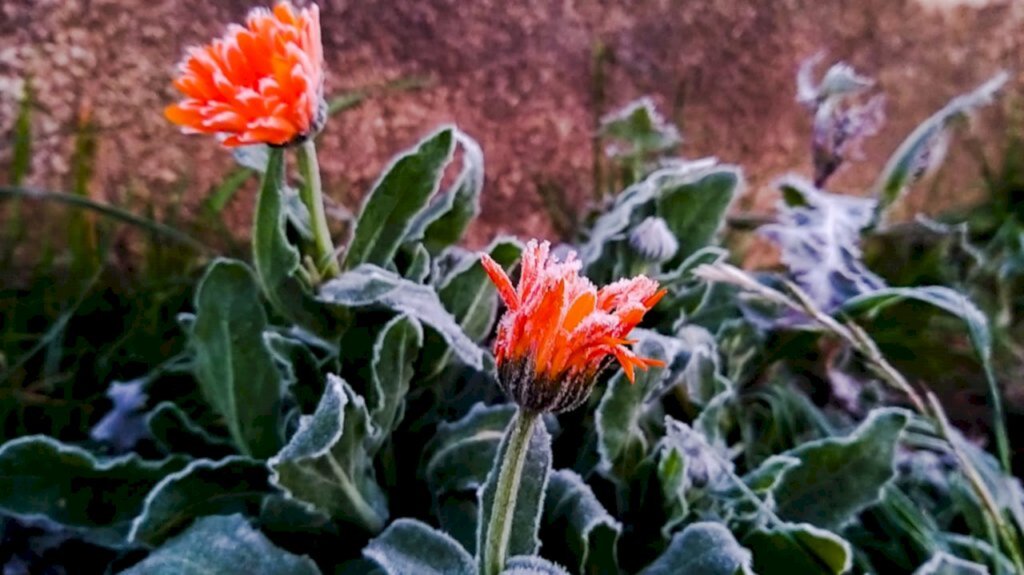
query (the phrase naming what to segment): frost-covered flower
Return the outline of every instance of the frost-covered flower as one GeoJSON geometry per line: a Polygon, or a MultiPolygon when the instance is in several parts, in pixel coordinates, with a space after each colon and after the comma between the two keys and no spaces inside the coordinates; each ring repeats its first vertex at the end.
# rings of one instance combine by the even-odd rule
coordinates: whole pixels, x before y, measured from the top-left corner
{"type": "Polygon", "coordinates": [[[661,361],[637,356],[628,346],[634,342],[627,337],[665,293],[655,281],[643,276],[621,280],[599,289],[588,279],[580,275],[581,263],[572,252],[562,262],[551,256],[549,243],[531,241],[525,250],[519,282],[516,288],[501,267],[487,255],[482,256],[483,266],[496,286],[508,309],[499,324],[494,350],[499,371],[499,382],[503,390],[524,409],[535,412],[560,412],[577,408],[588,396],[600,371],[617,361],[632,382],[635,376],[635,369],[665,365],[661,361]]]}
{"type": "Polygon", "coordinates": [[[233,147],[254,144],[284,145],[301,141],[318,131],[326,117],[326,105],[323,96],[323,56],[318,9],[316,5],[298,10],[285,0],[272,9],[258,8],[250,12],[245,27],[233,24],[224,36],[208,45],[192,48],[179,67],[180,74],[173,85],[185,96],[183,100],[166,108],[165,116],[188,133],[221,134],[225,146],[233,147]]]}

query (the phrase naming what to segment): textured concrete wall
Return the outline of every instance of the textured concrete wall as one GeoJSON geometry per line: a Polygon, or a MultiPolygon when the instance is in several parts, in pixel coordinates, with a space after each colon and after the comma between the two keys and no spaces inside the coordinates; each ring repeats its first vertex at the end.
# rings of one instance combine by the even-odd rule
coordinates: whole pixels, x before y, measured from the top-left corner
{"type": "MultiPolygon", "coordinates": [[[[886,127],[867,144],[865,162],[838,175],[836,188],[853,191],[863,188],[906,132],[952,96],[975,86],[1000,68],[1015,68],[1011,91],[1020,98],[1024,65],[1024,1],[880,0],[637,0],[626,2],[531,0],[323,0],[321,4],[331,93],[409,76],[429,77],[431,85],[418,91],[377,98],[331,122],[322,137],[324,177],[332,197],[354,206],[390,156],[442,122],[454,122],[481,142],[489,164],[483,221],[472,230],[471,242],[478,245],[496,231],[547,236],[553,232],[536,187],[541,180],[563,188],[578,205],[585,202],[591,188],[591,135],[594,115],[647,93],[684,126],[684,156],[714,155],[745,167],[751,187],[740,209],[767,209],[775,197],[768,185],[780,172],[810,170],[807,149],[808,118],[794,100],[793,76],[800,60],[820,50],[875,77],[888,96],[886,127]],[[590,55],[598,43],[609,49],[604,110],[594,109],[590,55]]],[[[37,144],[31,183],[56,187],[66,184],[74,120],[85,109],[100,127],[99,159],[93,187],[96,197],[135,206],[149,198],[164,206],[180,201],[192,207],[233,164],[211,139],[181,136],[161,118],[161,107],[174,99],[168,81],[185,46],[205,41],[242,17],[252,3],[236,0],[0,0],[0,134],[9,135],[21,81],[30,75],[39,96],[35,125],[37,144]]],[[[955,150],[940,186],[914,192],[909,209],[956,203],[976,193],[975,169],[967,154],[955,150]]],[[[980,133],[992,148],[1005,131],[1006,106],[983,113],[980,133]]],[[[250,219],[251,189],[232,207],[239,229],[250,219]]],[[[8,165],[9,145],[0,146],[0,166],[8,165]]]]}

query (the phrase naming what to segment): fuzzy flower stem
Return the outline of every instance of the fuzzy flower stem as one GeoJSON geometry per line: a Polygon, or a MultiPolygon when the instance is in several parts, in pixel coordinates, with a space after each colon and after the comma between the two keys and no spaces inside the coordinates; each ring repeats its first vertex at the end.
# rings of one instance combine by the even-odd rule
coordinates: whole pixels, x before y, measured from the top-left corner
{"type": "Polygon", "coordinates": [[[520,409],[512,420],[507,431],[507,449],[501,464],[490,518],[488,522],[483,554],[483,571],[481,575],[498,575],[504,568],[506,562],[519,487],[529,445],[539,413],[520,409]]]}
{"type": "Polygon", "coordinates": [[[335,255],[335,250],[328,225],[323,201],[321,180],[315,145],[312,136],[302,144],[299,153],[299,162],[303,183],[300,193],[301,199],[309,211],[314,238],[315,258],[316,267],[322,278],[329,279],[336,277],[340,274],[340,268],[335,255]]]}

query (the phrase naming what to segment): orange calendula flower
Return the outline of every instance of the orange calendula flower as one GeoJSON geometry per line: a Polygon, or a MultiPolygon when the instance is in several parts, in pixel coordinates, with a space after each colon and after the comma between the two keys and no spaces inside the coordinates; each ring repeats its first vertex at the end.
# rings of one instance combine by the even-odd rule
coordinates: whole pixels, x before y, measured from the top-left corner
{"type": "Polygon", "coordinates": [[[326,104],[323,98],[323,53],[317,5],[297,11],[289,2],[281,2],[272,9],[258,8],[249,13],[245,27],[232,25],[224,36],[208,45],[191,49],[179,67],[180,75],[173,84],[186,98],[165,109],[165,117],[188,133],[218,134],[223,136],[223,144],[230,147],[254,144],[283,145],[300,141],[318,131],[326,117],[326,104]]]}
{"type": "Polygon", "coordinates": [[[588,279],[579,274],[582,265],[573,252],[561,263],[551,255],[549,242],[531,241],[525,250],[518,287],[514,286],[502,268],[486,254],[481,256],[483,267],[495,284],[508,309],[499,324],[494,350],[499,371],[499,382],[504,391],[522,407],[535,412],[559,412],[577,408],[588,396],[600,371],[616,360],[632,383],[636,368],[665,365],[661,361],[639,357],[628,347],[634,342],[627,337],[665,293],[655,281],[643,276],[621,280],[599,289],[588,279]]]}

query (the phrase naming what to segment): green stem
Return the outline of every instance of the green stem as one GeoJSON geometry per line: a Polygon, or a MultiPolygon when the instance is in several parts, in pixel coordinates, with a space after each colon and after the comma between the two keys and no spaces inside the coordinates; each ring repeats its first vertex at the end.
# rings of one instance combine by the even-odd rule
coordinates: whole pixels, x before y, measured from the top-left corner
{"type": "Polygon", "coordinates": [[[314,235],[315,261],[322,277],[329,279],[336,277],[340,274],[340,270],[326,217],[322,194],[322,187],[315,145],[313,138],[309,138],[302,145],[299,151],[299,162],[303,183],[300,193],[301,199],[309,211],[312,230],[314,235]]]}
{"type": "Polygon", "coordinates": [[[509,426],[507,433],[508,443],[504,458],[501,464],[483,550],[483,575],[498,575],[505,566],[521,476],[523,470],[530,441],[539,414],[520,409],[509,426]]]}

